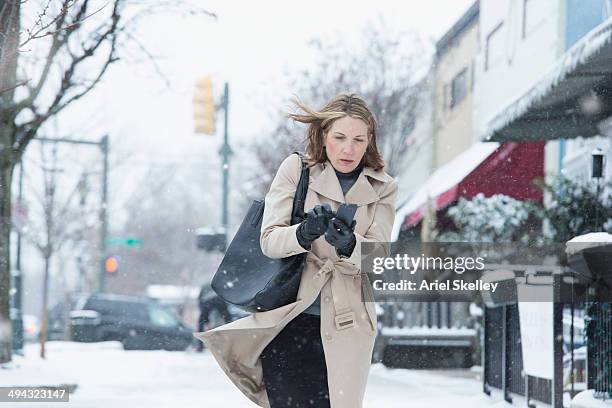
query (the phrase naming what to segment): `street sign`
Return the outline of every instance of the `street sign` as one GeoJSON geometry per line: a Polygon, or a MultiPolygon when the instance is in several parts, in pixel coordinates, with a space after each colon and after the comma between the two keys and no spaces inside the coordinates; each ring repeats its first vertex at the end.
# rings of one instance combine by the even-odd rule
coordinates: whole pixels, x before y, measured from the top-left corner
{"type": "Polygon", "coordinates": [[[140,238],[128,237],[113,237],[115,238],[111,238],[107,239],[107,244],[110,245],[118,246],[135,247],[140,247],[142,244],[142,239],[140,238]]]}

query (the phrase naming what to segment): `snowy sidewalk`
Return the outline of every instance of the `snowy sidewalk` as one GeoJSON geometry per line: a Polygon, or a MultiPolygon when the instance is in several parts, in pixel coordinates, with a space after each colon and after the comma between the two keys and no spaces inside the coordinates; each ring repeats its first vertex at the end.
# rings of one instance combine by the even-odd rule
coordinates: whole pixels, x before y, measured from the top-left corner
{"type": "MultiPolygon", "coordinates": [[[[36,403],[36,407],[55,407],[86,408],[109,407],[118,408],[138,406],[168,408],[211,408],[256,407],[240,393],[221,371],[209,353],[150,351],[124,351],[118,342],[88,343],[49,342],[46,361],[38,358],[38,345],[27,344],[24,357],[16,356],[8,368],[0,369],[0,386],[76,383],[78,387],[68,403],[36,403]]],[[[372,367],[365,398],[365,408],[430,408],[448,406],[455,408],[504,407],[511,406],[503,402],[492,401],[482,394],[482,383],[468,370],[424,371],[386,368],[379,363],[372,367]]],[[[24,403],[1,403],[0,407],[24,408],[24,403]]]]}

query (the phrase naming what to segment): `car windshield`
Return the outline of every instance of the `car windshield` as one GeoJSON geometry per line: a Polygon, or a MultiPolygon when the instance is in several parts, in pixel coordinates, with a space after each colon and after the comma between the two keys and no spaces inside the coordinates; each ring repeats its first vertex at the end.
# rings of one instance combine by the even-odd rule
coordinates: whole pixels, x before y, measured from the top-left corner
{"type": "Polygon", "coordinates": [[[158,306],[149,306],[149,315],[151,323],[156,326],[163,327],[178,327],[179,323],[178,319],[170,312],[158,306]]]}

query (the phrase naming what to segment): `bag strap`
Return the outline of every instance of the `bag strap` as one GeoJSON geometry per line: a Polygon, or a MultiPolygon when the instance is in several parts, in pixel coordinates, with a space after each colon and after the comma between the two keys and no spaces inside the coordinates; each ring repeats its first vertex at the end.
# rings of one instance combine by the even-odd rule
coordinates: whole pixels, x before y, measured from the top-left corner
{"type": "Polygon", "coordinates": [[[294,196],[292,212],[292,217],[291,224],[297,224],[303,221],[305,217],[304,208],[305,201],[308,188],[309,174],[309,167],[304,164],[303,155],[301,152],[296,151],[292,153],[299,155],[301,166],[300,178],[296,187],[296,191],[294,196]]]}

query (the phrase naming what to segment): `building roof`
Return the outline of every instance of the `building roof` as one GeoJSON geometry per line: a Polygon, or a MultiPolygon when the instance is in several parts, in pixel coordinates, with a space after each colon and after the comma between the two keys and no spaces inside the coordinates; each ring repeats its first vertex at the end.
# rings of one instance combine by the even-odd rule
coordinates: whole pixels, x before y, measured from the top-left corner
{"type": "Polygon", "coordinates": [[[612,70],[612,16],[592,30],[563,54],[557,64],[530,89],[503,109],[490,120],[480,136],[481,140],[496,141],[519,140],[548,140],[562,137],[591,136],[598,133],[596,122],[610,115],[610,106],[605,103],[599,115],[587,115],[579,109],[581,97],[591,89],[601,88],[601,93],[607,94],[611,86],[612,70]]]}
{"type": "Polygon", "coordinates": [[[436,42],[436,56],[440,56],[445,53],[450,46],[452,46],[453,41],[456,40],[458,36],[462,35],[473,23],[477,22],[479,14],[479,8],[480,2],[477,0],[472,5],[446,33],[436,42]]]}

